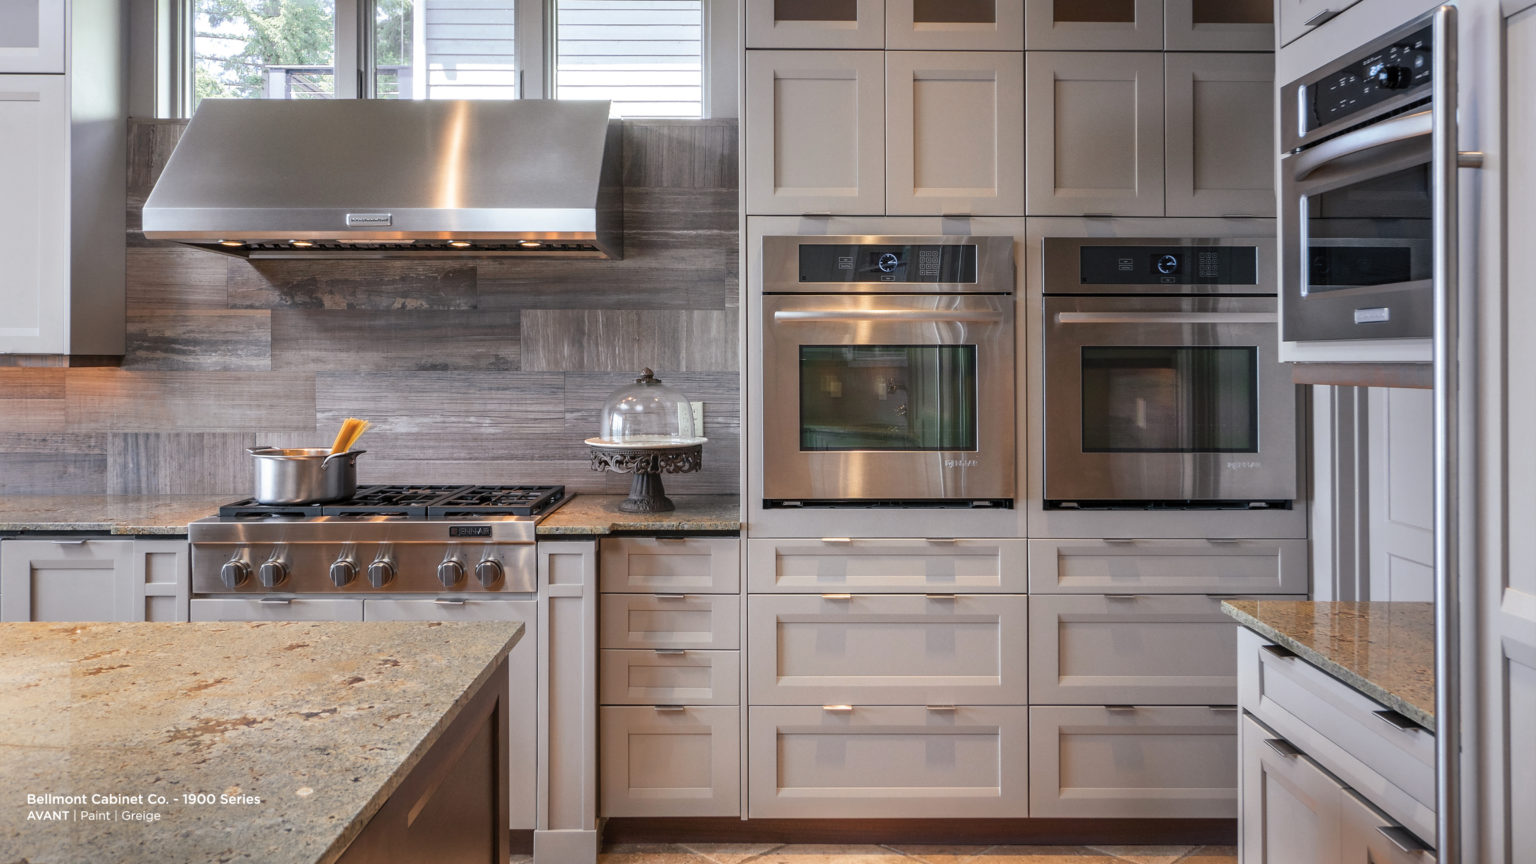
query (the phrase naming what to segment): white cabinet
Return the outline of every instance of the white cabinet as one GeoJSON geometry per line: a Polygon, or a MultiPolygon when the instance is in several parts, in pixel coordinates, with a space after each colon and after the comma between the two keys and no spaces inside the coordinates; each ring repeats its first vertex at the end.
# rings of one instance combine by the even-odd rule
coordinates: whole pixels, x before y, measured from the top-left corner
{"type": "Polygon", "coordinates": [[[0,74],[27,73],[59,74],[64,72],[65,14],[65,0],[6,0],[0,3],[0,74]]]}
{"type": "Polygon", "coordinates": [[[1163,0],[1023,0],[1025,9],[1026,47],[1035,50],[1156,51],[1164,48],[1163,0]]]}
{"type": "Polygon", "coordinates": [[[885,0],[746,0],[746,48],[820,48],[875,49],[883,48],[885,0]]]}
{"type": "Polygon", "coordinates": [[[1023,144],[1023,54],[1019,52],[903,52],[886,53],[886,214],[891,215],[1022,215],[1024,211],[1023,144]]]}
{"type": "Polygon", "coordinates": [[[1340,864],[1434,864],[1436,857],[1428,846],[1350,790],[1342,790],[1340,805],[1340,864]]]}
{"type": "Polygon", "coordinates": [[[1046,594],[1306,594],[1308,590],[1308,542],[1304,540],[1030,540],[1030,593],[1046,594]]]}
{"type": "Polygon", "coordinates": [[[9,539],[0,542],[0,621],[186,621],[189,578],[186,540],[140,540],[128,538],[43,540],[9,539]]]}
{"type": "Polygon", "coordinates": [[[1081,215],[1160,216],[1164,214],[1164,129],[1163,62],[1161,54],[1030,52],[1026,59],[1026,99],[1032,119],[1026,138],[1026,158],[1028,211],[1032,215],[1081,215]]]}
{"type": "Polygon", "coordinates": [[[907,592],[1025,593],[1027,589],[1026,566],[1026,541],[1015,539],[898,539],[830,538],[822,539],[753,539],[748,542],[750,591],[766,593],[907,592]]]}
{"type": "Polygon", "coordinates": [[[605,649],[737,649],[739,645],[739,598],[734,595],[703,595],[681,594],[631,595],[604,594],[600,599],[601,629],[601,647],[605,649]]]}
{"type": "Polygon", "coordinates": [[[743,197],[748,214],[793,215],[816,213],[882,214],[885,206],[884,85],[884,55],[878,52],[832,51],[748,51],[745,90],[748,123],[743,144],[743,197]]]}
{"type": "Polygon", "coordinates": [[[733,537],[626,537],[602,539],[600,549],[600,590],[604,593],[735,593],[739,591],[740,541],[733,537]]]}
{"type": "Polygon", "coordinates": [[[1299,862],[1330,864],[1339,863],[1340,794],[1343,788],[1291,743],[1269,732],[1247,716],[1242,721],[1242,809],[1240,817],[1240,856],[1244,864],[1295,864],[1299,862]]]}
{"type": "Polygon", "coordinates": [[[1274,58],[1272,54],[1215,54],[1171,53],[1166,55],[1166,211],[1169,216],[1209,217],[1238,216],[1274,216],[1276,201],[1274,178],[1274,58]]]}
{"type": "Polygon", "coordinates": [[[649,706],[605,706],[600,709],[600,745],[602,756],[600,775],[600,812],[606,817],[709,816],[739,816],[740,721],[738,707],[702,707],[682,705],[649,706]]]}
{"type": "Polygon", "coordinates": [[[1321,26],[1346,9],[1355,4],[1359,0],[1276,0],[1276,11],[1278,19],[1279,41],[1281,45],[1287,44],[1321,26]]]}
{"type": "Polygon", "coordinates": [[[1165,0],[1165,49],[1169,51],[1273,51],[1275,46],[1275,0],[1165,0]]]}
{"type": "Polygon", "coordinates": [[[0,75],[0,202],[0,259],[5,262],[0,278],[0,353],[64,353],[70,307],[68,287],[70,236],[69,211],[69,152],[70,124],[65,77],[55,75],[0,75]]]}
{"type": "Polygon", "coordinates": [[[886,22],[885,47],[892,50],[998,51],[1018,51],[1024,48],[1023,5],[1017,0],[886,0],[885,18],[886,22]]]}
{"type": "Polygon", "coordinates": [[[699,705],[737,705],[739,700],[740,670],[740,652],[732,650],[697,651],[680,649],[642,650],[604,649],[600,658],[600,702],[605,705],[647,705],[670,704],[699,705]]]}

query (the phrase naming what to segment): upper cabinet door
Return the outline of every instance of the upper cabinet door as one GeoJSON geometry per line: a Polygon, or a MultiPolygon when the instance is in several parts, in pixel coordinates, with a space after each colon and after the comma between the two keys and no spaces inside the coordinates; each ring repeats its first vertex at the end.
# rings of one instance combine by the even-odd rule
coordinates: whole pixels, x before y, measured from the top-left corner
{"type": "Polygon", "coordinates": [[[1029,52],[1026,61],[1026,97],[1032,120],[1026,133],[1027,199],[1029,215],[1065,215],[1162,216],[1164,207],[1163,59],[1162,54],[1029,52]]]}
{"type": "Polygon", "coordinates": [[[746,48],[816,48],[879,49],[884,47],[884,0],[746,0],[746,48]]]}
{"type": "Polygon", "coordinates": [[[887,145],[886,210],[889,215],[1024,215],[1023,140],[1023,52],[890,52],[886,53],[887,145]]]}
{"type": "Polygon", "coordinates": [[[1155,51],[1163,49],[1163,0],[1024,0],[1026,47],[1032,50],[1089,50],[1112,51],[1141,50],[1155,51]]]}
{"type": "Polygon", "coordinates": [[[896,50],[1016,51],[1024,48],[1023,6],[1019,0],[887,0],[885,48],[896,50]]]}
{"type": "Polygon", "coordinates": [[[64,73],[64,0],[0,0],[0,73],[64,73]]]}
{"type": "Polygon", "coordinates": [[[70,224],[68,214],[68,117],[64,76],[53,75],[0,76],[0,210],[0,324],[0,354],[68,354],[69,293],[68,272],[70,224]]]}
{"type": "Polygon", "coordinates": [[[743,180],[746,212],[753,215],[789,215],[829,213],[869,215],[884,214],[884,181],[883,98],[884,56],[881,52],[801,51],[747,51],[746,116],[750,121],[745,131],[743,180]]]}
{"type": "Polygon", "coordinates": [[[1272,54],[1171,54],[1166,55],[1167,142],[1166,207],[1168,216],[1274,216],[1276,201],[1274,181],[1274,63],[1272,54]]]}
{"type": "Polygon", "coordinates": [[[1167,51],[1271,51],[1275,47],[1274,0],[1166,0],[1165,13],[1166,24],[1165,47],[1167,51]]]}
{"type": "Polygon", "coordinates": [[[1321,26],[1344,10],[1355,4],[1359,0],[1277,0],[1276,4],[1280,34],[1279,41],[1283,46],[1321,26]]]}

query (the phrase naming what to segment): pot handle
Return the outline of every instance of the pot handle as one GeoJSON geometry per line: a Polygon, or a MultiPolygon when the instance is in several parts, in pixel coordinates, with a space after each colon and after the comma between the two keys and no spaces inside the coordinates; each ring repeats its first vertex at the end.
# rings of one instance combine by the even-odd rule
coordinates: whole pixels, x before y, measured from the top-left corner
{"type": "Polygon", "coordinates": [[[328,466],[331,460],[343,457],[355,457],[367,452],[364,450],[350,450],[339,453],[334,453],[326,456],[322,461],[322,470],[328,466]]]}
{"type": "Polygon", "coordinates": [[[270,446],[271,445],[257,445],[259,446],[249,447],[247,449],[250,454],[255,455],[259,453],[266,452],[278,449],[270,446]]]}

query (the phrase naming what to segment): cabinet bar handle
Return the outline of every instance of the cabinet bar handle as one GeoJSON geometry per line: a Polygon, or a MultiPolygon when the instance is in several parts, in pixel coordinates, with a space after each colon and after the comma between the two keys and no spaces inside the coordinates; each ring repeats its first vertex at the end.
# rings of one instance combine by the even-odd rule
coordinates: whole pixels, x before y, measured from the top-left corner
{"type": "Polygon", "coordinates": [[[659,593],[653,595],[655,599],[666,601],[674,601],[687,599],[687,595],[682,593],[659,593]]]}
{"type": "Polygon", "coordinates": [[[957,538],[945,538],[932,537],[926,538],[926,542],[930,544],[934,544],[953,545],[957,543],[957,538]]]}
{"type": "Polygon", "coordinates": [[[1117,601],[1133,601],[1137,599],[1137,595],[1129,594],[1106,594],[1104,596],[1106,600],[1117,601]]]}
{"type": "Polygon", "coordinates": [[[843,704],[841,705],[826,705],[822,706],[822,711],[830,713],[850,713],[854,710],[852,705],[843,704]]]}
{"type": "Polygon", "coordinates": [[[666,704],[664,705],[657,705],[653,706],[654,711],[659,712],[682,712],[686,710],[686,706],[673,704],[666,704]]]}
{"type": "Polygon", "coordinates": [[[957,706],[953,705],[925,705],[926,710],[933,712],[954,712],[957,710],[957,706]]]}
{"type": "Polygon", "coordinates": [[[468,600],[461,598],[437,598],[433,601],[437,604],[448,606],[465,606],[468,600]]]}
{"type": "Polygon", "coordinates": [[[1209,705],[1207,710],[1220,713],[1234,713],[1238,711],[1238,706],[1232,705],[1209,705]]]}
{"type": "Polygon", "coordinates": [[[687,537],[679,535],[659,535],[653,538],[658,543],[683,543],[687,541],[687,537]]]}
{"type": "Polygon", "coordinates": [[[819,540],[825,544],[852,544],[852,538],[846,537],[824,537],[819,540]]]}
{"type": "Polygon", "coordinates": [[[654,653],[660,655],[672,655],[674,656],[687,654],[686,649],[674,648],[670,648],[664,649],[660,648],[658,649],[654,649],[654,653]]]}
{"type": "Polygon", "coordinates": [[[1373,711],[1376,717],[1399,731],[1417,732],[1426,731],[1420,725],[1398,712],[1388,709],[1373,711]]]}
{"type": "Polygon", "coordinates": [[[1283,739],[1264,739],[1263,743],[1282,756],[1288,758],[1297,758],[1302,752],[1289,742],[1283,739]]]}
{"type": "Polygon", "coordinates": [[[1334,10],[1326,8],[1311,18],[1302,23],[1304,27],[1313,27],[1318,26],[1339,14],[1334,10]]]}
{"type": "Polygon", "coordinates": [[[1138,711],[1137,706],[1133,705],[1104,705],[1105,710],[1114,713],[1128,713],[1138,711]]]}
{"type": "Polygon", "coordinates": [[[1108,545],[1131,545],[1137,542],[1135,539],[1129,538],[1104,538],[1102,542],[1108,545]]]}
{"type": "Polygon", "coordinates": [[[1261,649],[1279,659],[1290,660],[1296,659],[1297,654],[1279,645],[1267,644],[1260,647],[1261,649]]]}
{"type": "Polygon", "coordinates": [[[88,542],[86,539],[75,539],[71,540],[57,540],[53,541],[56,545],[65,546],[63,545],[78,546],[82,546],[88,542]]]}
{"type": "Polygon", "coordinates": [[[1429,851],[1433,848],[1402,826],[1392,825],[1390,826],[1378,826],[1377,831],[1398,849],[1407,854],[1414,854],[1429,851]]]}
{"type": "Polygon", "coordinates": [[[823,600],[834,601],[846,601],[852,599],[852,594],[848,593],[825,593],[821,595],[823,600]]]}
{"type": "Polygon", "coordinates": [[[924,596],[929,600],[942,600],[953,601],[957,599],[957,595],[953,593],[928,593],[924,596]]]}
{"type": "Polygon", "coordinates": [[[264,597],[259,598],[259,602],[265,604],[271,604],[286,605],[291,604],[293,598],[281,597],[264,597]]]}

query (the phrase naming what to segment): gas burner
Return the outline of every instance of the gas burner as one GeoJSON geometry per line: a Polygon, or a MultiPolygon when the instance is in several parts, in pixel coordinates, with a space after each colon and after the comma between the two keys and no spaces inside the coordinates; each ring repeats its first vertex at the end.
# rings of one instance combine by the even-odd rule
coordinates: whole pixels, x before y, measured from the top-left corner
{"type": "Polygon", "coordinates": [[[466,519],[482,516],[505,515],[530,516],[539,514],[563,501],[566,489],[562,486],[470,486],[454,492],[446,498],[433,503],[428,509],[428,518],[436,520],[451,519],[466,519]]]}
{"type": "Polygon", "coordinates": [[[520,485],[495,486],[407,485],[375,485],[361,488],[353,498],[344,501],[305,505],[265,505],[246,499],[220,507],[218,514],[221,518],[248,519],[335,517],[395,517],[416,520],[470,519],[496,515],[539,516],[565,500],[565,487],[520,485]]]}

